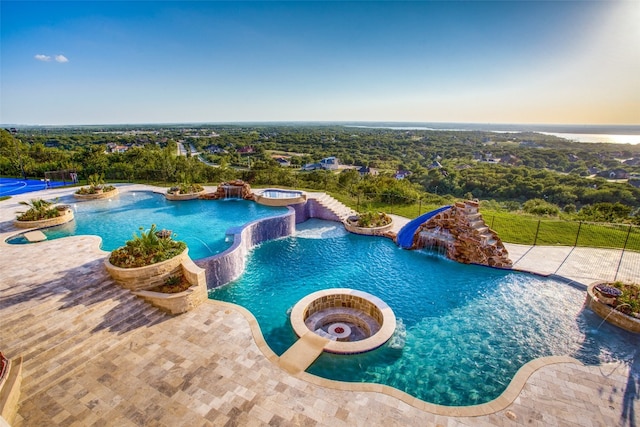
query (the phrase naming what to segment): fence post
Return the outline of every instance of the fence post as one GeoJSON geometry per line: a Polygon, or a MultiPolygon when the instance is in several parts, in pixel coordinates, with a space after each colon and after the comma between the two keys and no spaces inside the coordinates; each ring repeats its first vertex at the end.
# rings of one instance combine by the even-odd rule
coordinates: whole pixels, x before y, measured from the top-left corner
{"type": "Polygon", "coordinates": [[[630,235],[632,229],[632,225],[629,225],[628,231],[626,236],[623,248],[623,253],[626,249],[626,245],[627,246],[630,235]]]}
{"type": "Polygon", "coordinates": [[[491,230],[495,229],[493,228],[495,217],[495,215],[493,215],[492,218],[490,228],[491,230]]]}
{"type": "Polygon", "coordinates": [[[625,241],[621,254],[616,271],[616,273],[614,277],[614,281],[616,281],[618,276],[619,271],[624,255],[631,231],[633,225],[629,225],[629,226],[625,241]]]}
{"type": "Polygon", "coordinates": [[[580,232],[581,231],[582,221],[580,221],[579,224],[579,226],[576,237],[574,244],[574,248],[575,247],[577,246],[580,232]]]}
{"type": "Polygon", "coordinates": [[[536,245],[539,231],[541,220],[538,220],[538,222],[535,236],[533,244],[534,247],[536,245]]]}

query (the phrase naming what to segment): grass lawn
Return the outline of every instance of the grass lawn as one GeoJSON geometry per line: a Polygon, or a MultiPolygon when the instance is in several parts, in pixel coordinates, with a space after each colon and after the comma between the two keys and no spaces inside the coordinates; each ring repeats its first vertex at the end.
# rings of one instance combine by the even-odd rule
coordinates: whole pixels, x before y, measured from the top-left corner
{"type": "MultiPolygon", "coordinates": [[[[504,242],[530,245],[565,246],[574,246],[623,249],[640,251],[640,228],[622,224],[588,223],[584,222],[556,220],[549,218],[542,218],[510,212],[502,212],[480,209],[486,224],[497,233],[504,242]]],[[[411,218],[415,218],[420,215],[443,206],[434,204],[388,204],[357,199],[340,193],[331,193],[332,196],[353,209],[361,211],[379,211],[411,218]]]]}

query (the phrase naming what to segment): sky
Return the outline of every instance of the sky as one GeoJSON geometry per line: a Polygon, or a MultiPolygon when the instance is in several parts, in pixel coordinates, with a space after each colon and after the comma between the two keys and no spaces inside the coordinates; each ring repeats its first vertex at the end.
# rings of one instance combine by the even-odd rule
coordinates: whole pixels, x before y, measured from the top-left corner
{"type": "Polygon", "coordinates": [[[332,1],[196,2],[112,1],[0,1],[0,124],[44,125],[285,121],[363,121],[591,124],[640,124],[640,1],[414,1],[342,2],[332,1]]]}

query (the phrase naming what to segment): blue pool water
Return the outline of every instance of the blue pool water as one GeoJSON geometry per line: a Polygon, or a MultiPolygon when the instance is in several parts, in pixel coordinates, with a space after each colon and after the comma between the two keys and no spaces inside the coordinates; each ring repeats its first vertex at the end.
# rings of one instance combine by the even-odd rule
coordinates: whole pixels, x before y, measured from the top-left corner
{"type": "Polygon", "coordinates": [[[232,302],[246,307],[256,316],[267,343],[277,354],[281,354],[297,340],[289,323],[288,311],[302,297],[317,290],[335,287],[348,287],[368,292],[379,297],[393,309],[401,326],[387,345],[369,353],[345,356],[324,353],[307,371],[313,374],[336,380],[387,384],[429,402],[447,405],[469,405],[490,401],[500,394],[523,364],[535,358],[553,355],[569,355],[588,363],[633,359],[637,337],[612,327],[583,306],[586,293],[565,283],[526,274],[455,263],[433,253],[403,250],[387,239],[347,234],[338,223],[310,220],[298,226],[296,236],[263,243],[250,254],[245,272],[239,280],[210,292],[211,298],[232,302]]]}
{"type": "Polygon", "coordinates": [[[301,196],[303,192],[287,190],[271,189],[266,189],[260,193],[265,197],[275,199],[283,199],[296,198],[301,196]]]}
{"type": "Polygon", "coordinates": [[[241,225],[259,218],[277,215],[287,212],[286,208],[270,207],[243,200],[213,200],[167,201],[163,195],[150,192],[125,192],[111,199],[77,202],[72,198],[61,201],[71,205],[75,216],[75,220],[63,225],[43,230],[48,239],[64,237],[71,235],[99,235],[102,239],[102,250],[110,251],[124,245],[127,240],[131,239],[134,232],[139,234],[139,227],[150,228],[151,224],[156,224],[159,229],[169,229],[177,234],[176,239],[185,241],[189,249],[189,254],[192,259],[199,259],[220,253],[228,248],[232,243],[225,240],[225,233],[228,228],[241,225]]]}

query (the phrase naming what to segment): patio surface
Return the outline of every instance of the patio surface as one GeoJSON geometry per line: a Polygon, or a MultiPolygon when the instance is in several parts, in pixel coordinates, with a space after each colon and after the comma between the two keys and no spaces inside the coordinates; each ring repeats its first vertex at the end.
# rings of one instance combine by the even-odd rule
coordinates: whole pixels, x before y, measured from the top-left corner
{"type": "MultiPolygon", "coordinates": [[[[402,393],[377,385],[356,385],[323,380],[303,372],[294,376],[278,366],[278,357],[269,350],[259,333],[255,319],[242,308],[211,300],[192,312],[171,318],[114,285],[101,264],[108,253],[99,250],[99,238],[79,236],[27,245],[6,245],[3,240],[17,231],[12,224],[18,202],[39,196],[47,198],[72,194],[70,189],[56,189],[14,197],[0,203],[0,348],[9,358],[24,357],[20,408],[14,426],[70,425],[149,426],[269,425],[340,426],[638,426],[640,383],[640,345],[631,367],[620,363],[588,367],[563,357],[533,364],[524,377],[516,379],[505,394],[513,396],[495,403],[487,415],[473,416],[474,407],[450,408],[427,404],[402,393]]],[[[640,254],[598,249],[506,245],[516,268],[543,274],[557,274],[583,285],[599,279],[626,279],[640,281],[640,254]]],[[[141,185],[122,185],[120,191],[151,189],[141,185]]]]}

